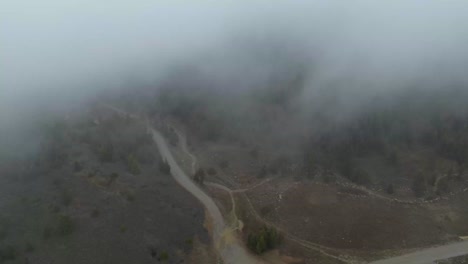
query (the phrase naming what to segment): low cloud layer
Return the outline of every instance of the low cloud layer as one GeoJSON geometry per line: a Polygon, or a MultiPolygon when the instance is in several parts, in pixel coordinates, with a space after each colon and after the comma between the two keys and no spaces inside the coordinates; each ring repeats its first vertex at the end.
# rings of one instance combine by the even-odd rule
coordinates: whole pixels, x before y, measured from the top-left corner
{"type": "Polygon", "coordinates": [[[312,86],[328,85],[339,80],[363,89],[393,89],[410,86],[421,81],[439,86],[466,84],[465,70],[468,65],[468,27],[468,4],[464,1],[280,1],[160,1],[138,0],[134,1],[47,0],[39,2],[21,1],[7,1],[0,4],[2,26],[0,32],[2,43],[0,53],[0,123],[5,128],[41,108],[57,109],[105,88],[129,86],[129,80],[155,81],[171,66],[185,60],[198,63],[217,76],[230,76],[251,84],[258,83],[281,58],[294,58],[314,69],[312,86]]]}

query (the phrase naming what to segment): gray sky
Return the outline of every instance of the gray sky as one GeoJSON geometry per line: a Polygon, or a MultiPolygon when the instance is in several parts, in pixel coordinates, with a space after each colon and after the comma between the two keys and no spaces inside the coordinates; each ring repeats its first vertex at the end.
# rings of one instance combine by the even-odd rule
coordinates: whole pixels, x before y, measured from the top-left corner
{"type": "MultiPolygon", "coordinates": [[[[216,52],[229,63],[235,64],[237,53],[232,52],[239,39],[235,37],[245,34],[244,42],[252,40],[268,45],[268,39],[273,35],[294,39],[296,44],[285,48],[301,50],[299,54],[313,54],[318,63],[318,84],[343,76],[383,84],[377,86],[387,90],[389,85],[384,84],[397,80],[404,82],[419,78],[458,79],[466,80],[465,74],[468,58],[468,2],[464,1],[295,1],[247,1],[117,0],[44,0],[40,1],[2,0],[0,7],[0,121],[16,119],[16,115],[28,111],[36,104],[57,104],[62,99],[84,94],[106,86],[116,86],[124,80],[126,74],[141,71],[141,76],[154,77],[172,62],[205,53],[216,52]]],[[[213,65],[218,65],[224,62],[219,61],[213,65]]]]}

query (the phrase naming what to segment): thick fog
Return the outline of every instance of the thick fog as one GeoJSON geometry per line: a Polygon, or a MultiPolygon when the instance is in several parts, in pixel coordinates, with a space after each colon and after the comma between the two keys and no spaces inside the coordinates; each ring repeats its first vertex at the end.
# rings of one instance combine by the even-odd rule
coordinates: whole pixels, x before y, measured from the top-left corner
{"type": "Polygon", "coordinates": [[[297,63],[312,71],[308,86],[319,87],[343,81],[353,88],[352,93],[357,98],[378,89],[388,91],[422,83],[440,87],[465,84],[467,80],[465,72],[468,65],[468,4],[464,1],[173,1],[125,0],[101,1],[80,0],[60,1],[56,0],[30,1],[19,0],[0,2],[0,48],[0,122],[4,136],[8,129],[35,119],[46,111],[61,111],[62,107],[80,103],[81,99],[92,96],[102,89],[115,88],[131,88],[132,81],[154,82],[174,65],[187,61],[198,64],[214,76],[242,80],[228,89],[252,88],[267,79],[275,67],[286,67],[297,63]]]}

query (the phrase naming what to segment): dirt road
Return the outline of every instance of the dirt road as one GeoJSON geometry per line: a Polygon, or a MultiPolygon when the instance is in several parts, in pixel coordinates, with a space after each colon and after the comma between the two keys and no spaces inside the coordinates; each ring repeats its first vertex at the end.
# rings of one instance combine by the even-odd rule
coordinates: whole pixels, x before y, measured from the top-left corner
{"type": "Polygon", "coordinates": [[[167,161],[170,166],[172,175],[177,182],[199,200],[205,207],[209,213],[213,224],[213,240],[218,251],[225,264],[247,264],[264,263],[253,256],[243,248],[241,244],[236,237],[232,235],[232,232],[228,232],[226,225],[219,209],[211,197],[210,197],[201,190],[180,167],[175,160],[163,136],[157,131],[151,128],[153,139],[157,145],[162,157],[167,161]]]}
{"type": "Polygon", "coordinates": [[[436,260],[440,260],[463,255],[468,254],[468,241],[464,241],[447,245],[431,248],[426,249],[412,253],[396,257],[372,262],[370,264],[427,264],[433,264],[436,260]]]}

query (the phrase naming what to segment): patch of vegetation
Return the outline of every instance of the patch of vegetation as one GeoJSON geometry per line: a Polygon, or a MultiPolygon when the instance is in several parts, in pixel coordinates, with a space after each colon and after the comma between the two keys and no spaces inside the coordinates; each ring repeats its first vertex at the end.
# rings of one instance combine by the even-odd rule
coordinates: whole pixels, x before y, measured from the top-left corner
{"type": "Polygon", "coordinates": [[[159,162],[159,169],[163,174],[168,175],[170,174],[170,166],[167,162],[166,160],[160,159],[159,162]]]}
{"type": "Polygon", "coordinates": [[[425,181],[423,176],[419,175],[413,180],[411,188],[414,193],[416,197],[423,197],[426,192],[426,188],[425,181]]]}
{"type": "Polygon", "coordinates": [[[63,190],[60,197],[62,204],[67,207],[70,206],[73,200],[73,197],[69,190],[63,190]]]}
{"type": "Polygon", "coordinates": [[[104,162],[107,163],[113,162],[114,158],[114,149],[111,143],[107,143],[109,144],[102,145],[99,147],[98,152],[99,160],[104,163],[104,162]]]}
{"type": "Polygon", "coordinates": [[[125,233],[127,231],[127,227],[125,225],[121,225],[119,228],[119,229],[121,233],[125,233]]]}
{"type": "Polygon", "coordinates": [[[135,158],[133,154],[129,154],[131,155],[128,155],[126,160],[127,168],[130,173],[134,175],[137,175],[141,173],[141,170],[137,160],[135,158]]]}
{"type": "Polygon", "coordinates": [[[0,263],[2,263],[5,261],[11,261],[16,259],[18,255],[18,252],[16,248],[12,245],[8,245],[0,248],[0,263]]]}
{"type": "Polygon", "coordinates": [[[441,177],[437,183],[436,189],[436,193],[437,195],[441,195],[447,193],[449,189],[449,181],[448,177],[441,177]]]}
{"type": "Polygon", "coordinates": [[[75,161],[73,166],[74,170],[74,172],[81,172],[83,170],[83,166],[80,162],[76,161],[75,161]]]}
{"type": "Polygon", "coordinates": [[[370,183],[370,178],[366,171],[360,168],[352,158],[348,156],[343,156],[343,157],[340,161],[338,166],[338,170],[342,176],[357,184],[365,185],[369,183],[370,183]]]}
{"type": "Polygon", "coordinates": [[[123,194],[127,201],[132,202],[135,200],[135,195],[133,191],[129,190],[125,191],[124,190],[123,194]]]}
{"type": "Polygon", "coordinates": [[[50,222],[44,229],[43,232],[43,238],[47,240],[55,236],[58,237],[65,237],[70,235],[75,231],[76,227],[76,226],[73,220],[70,216],[63,214],[61,214],[57,216],[56,217],[51,224],[50,222]]]}
{"type": "Polygon", "coordinates": [[[0,218],[0,241],[6,238],[8,234],[8,226],[9,226],[6,220],[2,218],[0,218]]]}
{"type": "Polygon", "coordinates": [[[227,169],[229,166],[229,161],[227,160],[223,160],[225,159],[221,160],[218,162],[219,167],[222,169],[227,169]]]}
{"type": "Polygon", "coordinates": [[[185,240],[185,244],[186,244],[190,246],[194,245],[193,244],[193,239],[191,238],[189,238],[185,240]]]}
{"type": "Polygon", "coordinates": [[[290,158],[285,155],[281,155],[277,157],[271,162],[270,166],[271,171],[274,172],[273,174],[279,173],[283,175],[284,175],[290,172],[290,170],[292,162],[290,158]]]}
{"type": "Polygon", "coordinates": [[[35,248],[33,244],[30,242],[26,242],[25,245],[24,250],[27,254],[28,253],[34,252],[35,248]]]}
{"type": "Polygon", "coordinates": [[[260,178],[264,178],[268,173],[268,171],[266,165],[263,165],[257,174],[257,177],[260,178]]]}
{"type": "Polygon", "coordinates": [[[211,167],[207,169],[207,174],[211,176],[213,176],[217,174],[217,172],[215,168],[211,167]]]}
{"type": "Polygon", "coordinates": [[[109,177],[107,184],[109,187],[119,176],[119,174],[114,172],[115,173],[110,174],[109,177]]]}
{"type": "Polygon", "coordinates": [[[199,184],[203,184],[205,179],[205,175],[206,175],[204,170],[203,168],[199,168],[195,174],[194,174],[193,178],[195,182],[199,184]]]}
{"type": "Polygon", "coordinates": [[[327,171],[323,173],[322,178],[325,183],[331,183],[336,182],[336,178],[335,175],[327,171]]]}
{"type": "Polygon", "coordinates": [[[100,216],[100,211],[96,208],[95,208],[91,211],[90,215],[91,217],[96,218],[100,216]]]}
{"type": "Polygon", "coordinates": [[[169,255],[167,251],[163,251],[159,254],[158,261],[167,261],[169,259],[169,255]]]}
{"type": "Polygon", "coordinates": [[[75,231],[76,227],[74,222],[71,217],[67,215],[62,214],[58,216],[58,222],[57,229],[56,231],[58,236],[66,236],[70,235],[75,231]]]}
{"type": "Polygon", "coordinates": [[[275,228],[271,227],[263,226],[259,231],[250,233],[248,237],[247,245],[249,249],[257,254],[261,254],[276,247],[281,241],[279,234],[275,228]]]}

